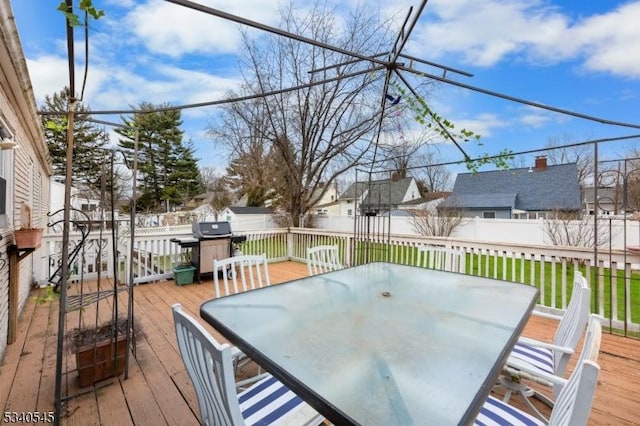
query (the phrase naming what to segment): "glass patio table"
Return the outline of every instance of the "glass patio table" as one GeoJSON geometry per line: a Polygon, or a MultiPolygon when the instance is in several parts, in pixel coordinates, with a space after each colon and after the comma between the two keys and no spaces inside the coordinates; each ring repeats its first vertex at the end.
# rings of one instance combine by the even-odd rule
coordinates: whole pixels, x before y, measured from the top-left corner
{"type": "Polygon", "coordinates": [[[201,305],[200,316],[260,365],[284,383],[334,424],[391,425],[433,424],[441,425],[464,424],[472,422],[494,384],[509,353],[521,332],[535,303],[538,292],[534,287],[492,279],[389,263],[371,263],[207,301],[201,305]]]}

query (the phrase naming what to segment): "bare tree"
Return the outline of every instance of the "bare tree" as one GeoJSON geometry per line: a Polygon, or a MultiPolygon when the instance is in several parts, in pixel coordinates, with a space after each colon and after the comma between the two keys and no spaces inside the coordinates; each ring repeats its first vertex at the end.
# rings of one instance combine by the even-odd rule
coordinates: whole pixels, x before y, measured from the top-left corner
{"type": "Polygon", "coordinates": [[[417,169],[415,173],[424,184],[425,189],[429,192],[437,192],[444,191],[450,188],[452,177],[451,172],[444,166],[440,164],[440,159],[436,152],[428,151],[418,159],[424,167],[417,169]]]}
{"type": "MultiPolygon", "coordinates": [[[[244,33],[244,48],[246,59],[242,69],[245,85],[242,95],[261,94],[293,86],[310,85],[304,89],[256,99],[250,102],[238,103],[224,109],[224,119],[209,129],[211,135],[225,134],[224,141],[232,148],[232,156],[238,165],[247,161],[246,155],[257,143],[263,147],[259,164],[252,163],[250,169],[268,171],[271,178],[261,182],[263,194],[288,214],[293,225],[298,226],[300,218],[323,194],[319,188],[328,188],[340,176],[367,159],[367,154],[373,152],[374,134],[380,119],[380,103],[383,72],[370,72],[372,64],[362,61],[353,61],[352,57],[282,37],[265,36],[252,40],[244,33]],[[320,81],[360,72],[357,76],[314,85],[320,81]]],[[[363,7],[339,22],[328,7],[317,4],[304,16],[297,16],[292,6],[281,11],[282,18],[279,27],[286,31],[362,54],[373,55],[387,50],[393,39],[385,24],[377,21],[370,8],[363,7]]]]}
{"type": "MultiPolygon", "coordinates": [[[[569,212],[557,211],[555,214],[555,219],[543,219],[543,231],[549,242],[554,245],[573,247],[593,247],[595,240],[596,232],[594,228],[593,216],[581,215],[575,212],[569,212]]],[[[597,232],[597,238],[598,244],[600,247],[609,243],[611,236],[607,227],[600,223],[597,232]]]]}
{"type": "MultiPolygon", "coordinates": [[[[266,137],[268,130],[267,116],[262,100],[256,99],[251,101],[230,104],[224,107],[216,122],[210,125],[208,135],[226,144],[230,150],[230,161],[226,169],[225,179],[231,189],[235,190],[238,197],[247,196],[247,206],[263,206],[273,188],[272,158],[269,154],[271,147],[270,141],[266,137]]],[[[231,94],[232,98],[238,94],[231,94]]]]}
{"type": "MultiPolygon", "coordinates": [[[[388,113],[382,127],[383,132],[378,143],[379,154],[378,169],[390,169],[397,173],[401,178],[407,177],[411,168],[432,164],[436,153],[429,150],[429,144],[435,141],[439,135],[432,127],[422,126],[416,121],[416,112],[396,93],[389,95],[390,103],[388,107],[388,113]]],[[[426,84],[420,88],[425,91],[426,84]]]]}
{"type": "MultiPolygon", "coordinates": [[[[635,168],[630,171],[629,170],[625,179],[626,186],[624,188],[626,199],[627,208],[636,212],[640,212],[640,168],[635,168]]],[[[640,167],[639,163],[636,167],[640,167]]]]}
{"type": "Polygon", "coordinates": [[[213,191],[217,185],[222,176],[214,167],[205,166],[200,168],[200,173],[203,185],[206,191],[213,191]]]}
{"type": "Polygon", "coordinates": [[[593,175],[594,171],[593,154],[591,145],[583,145],[564,147],[561,145],[567,145],[575,142],[573,138],[566,134],[559,137],[549,138],[546,148],[555,148],[546,152],[549,164],[553,165],[571,163],[576,163],[578,171],[578,181],[581,188],[584,188],[585,183],[589,177],[593,175]]]}
{"type": "MultiPolygon", "coordinates": [[[[626,208],[635,212],[640,211],[640,150],[637,146],[633,146],[626,151],[625,158],[615,163],[616,170],[608,174],[609,181],[615,181],[612,186],[616,188],[616,195],[621,203],[626,200],[626,208]]],[[[606,176],[605,172],[601,174],[606,176]]]]}
{"type": "Polygon", "coordinates": [[[414,231],[424,236],[443,236],[447,237],[451,235],[454,230],[462,224],[464,219],[458,214],[449,208],[444,208],[436,211],[425,208],[421,209],[413,209],[409,211],[411,215],[410,220],[414,231]]]}

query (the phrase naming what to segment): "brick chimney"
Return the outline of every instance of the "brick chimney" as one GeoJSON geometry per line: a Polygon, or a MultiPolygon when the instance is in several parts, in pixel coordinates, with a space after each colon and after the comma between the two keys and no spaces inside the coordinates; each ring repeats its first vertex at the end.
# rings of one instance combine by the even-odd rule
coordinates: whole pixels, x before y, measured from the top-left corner
{"type": "Polygon", "coordinates": [[[539,171],[541,171],[546,170],[547,166],[547,157],[545,156],[536,156],[534,170],[539,171]]]}

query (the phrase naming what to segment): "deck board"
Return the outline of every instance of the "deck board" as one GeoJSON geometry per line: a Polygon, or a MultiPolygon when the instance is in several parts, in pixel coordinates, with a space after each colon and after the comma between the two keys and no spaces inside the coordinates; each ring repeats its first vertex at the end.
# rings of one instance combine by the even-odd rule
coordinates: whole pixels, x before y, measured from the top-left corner
{"type": "MultiPolygon", "coordinates": [[[[142,325],[145,335],[138,340],[136,357],[130,356],[129,378],[110,379],[102,383],[97,390],[84,393],[68,401],[63,424],[74,425],[193,425],[199,423],[196,397],[178,351],[172,320],[171,305],[179,301],[186,311],[199,319],[199,304],[213,297],[213,283],[209,281],[191,285],[177,286],[171,281],[135,286],[135,319],[142,325]]],[[[5,411],[53,411],[57,325],[57,302],[36,304],[31,297],[18,323],[16,343],[9,345],[0,370],[0,401],[5,411]]],[[[600,358],[601,371],[589,425],[626,425],[639,424],[640,406],[637,393],[640,388],[640,341],[606,333],[603,337],[600,358]]],[[[271,280],[273,284],[306,276],[307,272],[304,263],[282,262],[269,265],[271,280]]],[[[552,340],[556,322],[547,319],[533,318],[526,326],[523,334],[542,339],[552,340]]],[[[72,373],[68,376],[71,391],[77,391],[75,378],[72,373]]],[[[210,325],[200,322],[220,340],[220,336],[210,325]]],[[[576,363],[572,360],[569,369],[576,363]]],[[[69,317],[73,323],[74,314],[69,317]]]]}

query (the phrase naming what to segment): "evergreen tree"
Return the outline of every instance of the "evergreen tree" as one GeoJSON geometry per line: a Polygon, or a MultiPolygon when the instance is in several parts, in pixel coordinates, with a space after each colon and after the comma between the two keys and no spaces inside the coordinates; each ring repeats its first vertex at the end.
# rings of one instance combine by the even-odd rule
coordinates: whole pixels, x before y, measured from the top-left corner
{"type": "Polygon", "coordinates": [[[132,119],[124,117],[125,129],[115,129],[123,138],[118,143],[132,163],[134,152],[135,129],[138,128],[138,180],[137,184],[141,193],[137,203],[138,209],[142,211],[170,211],[172,206],[183,203],[201,191],[203,186],[192,146],[183,142],[183,133],[180,127],[182,123],[180,111],[167,109],[170,105],[155,106],[144,101],[138,109],[144,112],[135,114],[132,119]]]}
{"type": "MultiPolygon", "coordinates": [[[[87,120],[90,113],[89,108],[78,102],[76,106],[76,113],[74,121],[74,147],[72,168],[73,184],[84,184],[96,189],[100,188],[103,166],[110,153],[104,149],[109,142],[109,137],[105,129],[87,120]]],[[[50,96],[45,96],[45,104],[40,108],[42,112],[53,112],[61,114],[43,114],[42,119],[46,140],[53,165],[54,175],[66,176],[67,122],[67,114],[69,102],[69,90],[66,86],[63,90],[50,96]]]]}

